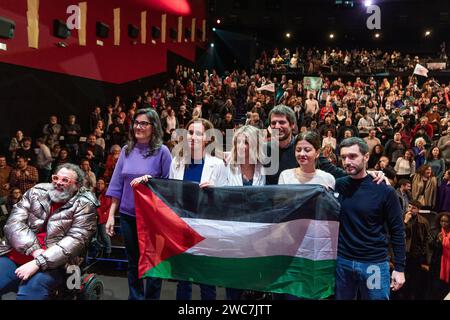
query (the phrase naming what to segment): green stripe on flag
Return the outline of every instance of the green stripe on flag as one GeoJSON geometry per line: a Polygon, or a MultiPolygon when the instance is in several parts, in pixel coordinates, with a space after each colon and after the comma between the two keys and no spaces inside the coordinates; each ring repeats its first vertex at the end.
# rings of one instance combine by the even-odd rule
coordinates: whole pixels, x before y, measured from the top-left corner
{"type": "Polygon", "coordinates": [[[182,280],[225,287],[279,293],[286,293],[309,299],[324,299],[334,294],[335,272],[335,260],[326,260],[316,261],[300,258],[285,256],[271,256],[241,259],[235,258],[222,258],[184,254],[180,254],[167,259],[145,273],[143,277],[156,277],[166,279],[182,280]]]}

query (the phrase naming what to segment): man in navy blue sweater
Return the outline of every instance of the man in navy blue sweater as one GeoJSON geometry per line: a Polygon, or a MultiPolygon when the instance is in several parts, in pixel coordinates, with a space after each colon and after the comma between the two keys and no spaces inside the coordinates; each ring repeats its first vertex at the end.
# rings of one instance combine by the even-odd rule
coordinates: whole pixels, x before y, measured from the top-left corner
{"type": "Polygon", "coordinates": [[[361,138],[347,138],[340,145],[340,154],[343,164],[348,176],[336,180],[336,190],[339,194],[339,199],[341,206],[337,264],[336,269],[336,299],[341,300],[356,299],[358,294],[363,299],[376,300],[389,299],[390,287],[394,291],[400,290],[405,281],[404,271],[405,263],[405,233],[400,204],[395,189],[385,184],[375,184],[366,171],[366,166],[369,158],[368,145],[361,138]],[[390,277],[388,249],[388,238],[391,243],[394,255],[394,270],[390,277]]]}

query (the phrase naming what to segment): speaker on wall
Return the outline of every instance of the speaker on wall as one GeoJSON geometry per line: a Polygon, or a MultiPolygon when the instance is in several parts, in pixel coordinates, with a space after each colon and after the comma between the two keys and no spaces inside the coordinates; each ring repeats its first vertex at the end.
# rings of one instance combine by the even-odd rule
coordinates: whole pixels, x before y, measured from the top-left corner
{"type": "Polygon", "coordinates": [[[134,39],[138,38],[139,34],[139,30],[140,31],[138,27],[134,25],[130,24],[128,26],[128,36],[133,39],[134,39]]]}
{"type": "Polygon", "coordinates": [[[185,28],[184,32],[184,36],[186,39],[190,39],[191,37],[191,33],[192,35],[190,28],[185,28]]]}
{"type": "Polygon", "coordinates": [[[200,42],[202,40],[203,36],[203,31],[201,29],[197,29],[196,32],[197,38],[200,42]]]}
{"type": "Polygon", "coordinates": [[[0,18],[0,38],[11,39],[15,38],[14,37],[15,27],[15,22],[11,20],[1,17],[0,18]]]}
{"type": "Polygon", "coordinates": [[[160,28],[156,27],[157,26],[152,26],[152,38],[155,39],[159,39],[161,35],[161,31],[160,28]]]}
{"type": "Polygon", "coordinates": [[[110,27],[106,24],[101,22],[97,22],[96,25],[96,33],[97,37],[105,39],[108,38],[109,34],[109,31],[110,27]]]}
{"type": "Polygon", "coordinates": [[[177,30],[173,29],[175,28],[170,28],[169,35],[171,39],[176,40],[177,38],[177,34],[178,34],[177,30]]]}
{"type": "Polygon", "coordinates": [[[62,39],[66,39],[70,37],[71,35],[71,33],[66,24],[60,20],[56,19],[53,22],[53,36],[62,39]]]}

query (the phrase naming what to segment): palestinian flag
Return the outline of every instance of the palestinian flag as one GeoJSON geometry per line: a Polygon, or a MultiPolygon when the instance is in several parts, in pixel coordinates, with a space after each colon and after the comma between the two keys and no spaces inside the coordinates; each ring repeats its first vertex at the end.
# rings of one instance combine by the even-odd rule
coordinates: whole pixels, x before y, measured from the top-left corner
{"type": "Polygon", "coordinates": [[[137,224],[140,251],[139,276],[192,281],[198,283],[234,288],[279,293],[286,293],[305,298],[316,299],[326,298],[334,293],[335,265],[339,227],[338,219],[339,205],[332,193],[317,185],[287,185],[256,187],[227,187],[199,189],[198,184],[183,181],[152,179],[147,186],[139,185],[135,189],[137,224]]]}

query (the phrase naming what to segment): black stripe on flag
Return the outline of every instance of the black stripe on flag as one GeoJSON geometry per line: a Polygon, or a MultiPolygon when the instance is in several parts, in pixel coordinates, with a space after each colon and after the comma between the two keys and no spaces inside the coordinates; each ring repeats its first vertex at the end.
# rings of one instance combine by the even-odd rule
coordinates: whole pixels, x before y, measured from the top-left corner
{"type": "Polygon", "coordinates": [[[148,185],[154,193],[182,218],[187,218],[266,223],[280,223],[300,219],[338,221],[340,205],[332,193],[319,185],[288,185],[236,187],[215,187],[203,189],[196,183],[165,179],[151,179],[148,185]]]}

